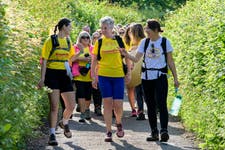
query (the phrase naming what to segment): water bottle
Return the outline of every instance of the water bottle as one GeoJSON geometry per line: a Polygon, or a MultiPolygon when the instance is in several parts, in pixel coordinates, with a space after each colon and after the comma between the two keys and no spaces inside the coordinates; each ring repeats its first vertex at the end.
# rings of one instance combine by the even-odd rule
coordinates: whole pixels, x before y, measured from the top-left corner
{"type": "Polygon", "coordinates": [[[88,64],[87,62],[86,67],[88,70],[91,66],[91,64],[89,63],[88,64]]]}
{"type": "Polygon", "coordinates": [[[176,93],[178,93],[178,89],[175,89],[175,92],[176,96],[172,104],[171,111],[170,109],[170,114],[174,116],[178,116],[179,111],[181,106],[182,100],[182,96],[178,94],[176,93]]]}

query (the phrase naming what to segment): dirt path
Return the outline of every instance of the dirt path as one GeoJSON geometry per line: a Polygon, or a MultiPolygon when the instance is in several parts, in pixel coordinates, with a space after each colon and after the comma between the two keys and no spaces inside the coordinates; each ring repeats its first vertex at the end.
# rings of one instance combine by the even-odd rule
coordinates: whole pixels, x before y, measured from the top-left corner
{"type": "Polygon", "coordinates": [[[186,132],[181,124],[178,119],[170,117],[169,128],[170,139],[167,143],[155,142],[147,142],[146,138],[149,134],[150,128],[149,130],[148,120],[142,121],[136,121],[136,118],[129,117],[130,113],[130,109],[129,104],[127,100],[125,100],[124,105],[123,125],[125,130],[125,136],[119,139],[115,134],[116,129],[114,125],[113,130],[113,143],[108,143],[104,142],[105,132],[103,117],[98,117],[94,115],[93,110],[93,105],[91,105],[92,117],[91,121],[86,121],[88,122],[84,124],[78,122],[79,118],[79,114],[74,111],[74,116],[72,120],[70,120],[70,125],[73,136],[71,139],[67,139],[64,135],[62,129],[58,128],[56,132],[57,142],[58,140],[59,145],[54,147],[47,145],[48,137],[48,133],[47,128],[43,128],[43,136],[40,138],[32,140],[28,145],[27,149],[40,150],[93,150],[189,150],[198,149],[194,142],[194,138],[192,134],[186,132]]]}

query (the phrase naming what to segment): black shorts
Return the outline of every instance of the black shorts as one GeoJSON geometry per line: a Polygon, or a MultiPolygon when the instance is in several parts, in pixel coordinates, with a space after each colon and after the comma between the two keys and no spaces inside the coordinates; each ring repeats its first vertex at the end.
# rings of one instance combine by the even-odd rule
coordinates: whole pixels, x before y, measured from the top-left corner
{"type": "Polygon", "coordinates": [[[74,91],[73,88],[71,79],[67,75],[66,70],[62,70],[52,69],[47,68],[46,71],[45,80],[45,84],[48,88],[53,89],[59,89],[60,91],[60,93],[74,91]]]}
{"type": "Polygon", "coordinates": [[[90,82],[76,81],[75,82],[76,90],[76,94],[77,98],[85,98],[87,100],[91,100],[92,83],[90,82]]]}

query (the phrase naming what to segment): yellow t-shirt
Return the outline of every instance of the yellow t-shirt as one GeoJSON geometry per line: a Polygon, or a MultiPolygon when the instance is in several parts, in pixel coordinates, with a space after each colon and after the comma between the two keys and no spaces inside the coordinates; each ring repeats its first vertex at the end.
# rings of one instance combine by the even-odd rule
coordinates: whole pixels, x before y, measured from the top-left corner
{"type": "MultiPolygon", "coordinates": [[[[103,37],[102,39],[102,43],[100,51],[101,60],[98,63],[98,75],[102,76],[111,77],[124,77],[124,73],[123,71],[121,55],[119,50],[119,46],[116,40],[109,38],[103,37]]],[[[98,52],[98,41],[96,41],[94,47],[93,54],[97,56],[98,52]]]]}
{"type": "MultiPolygon", "coordinates": [[[[87,74],[87,75],[84,76],[80,74],[79,76],[76,76],[75,75],[74,80],[78,81],[91,82],[92,81],[90,73],[90,69],[87,74]]],[[[85,49],[84,47],[84,53],[83,53],[78,57],[84,57],[84,56],[87,52],[91,57],[91,54],[89,48],[90,47],[86,47],[85,49]]],[[[83,67],[81,66],[85,67],[86,66],[88,62],[84,61],[80,61],[78,62],[79,66],[83,67]]]]}
{"type": "Polygon", "coordinates": [[[49,58],[50,53],[52,50],[52,44],[51,37],[49,37],[45,42],[43,47],[42,50],[42,58],[43,58],[50,61],[48,61],[47,62],[47,68],[61,70],[66,70],[64,64],[63,60],[64,61],[68,61],[75,53],[73,46],[70,43],[70,49],[69,51],[61,49],[59,48],[68,48],[68,46],[66,38],[59,38],[58,36],[58,41],[60,46],[55,50],[54,51],[50,57],[49,58]],[[57,60],[60,61],[62,61],[63,62],[57,62],[57,60]],[[51,61],[52,60],[56,60],[56,61],[51,61]]]}

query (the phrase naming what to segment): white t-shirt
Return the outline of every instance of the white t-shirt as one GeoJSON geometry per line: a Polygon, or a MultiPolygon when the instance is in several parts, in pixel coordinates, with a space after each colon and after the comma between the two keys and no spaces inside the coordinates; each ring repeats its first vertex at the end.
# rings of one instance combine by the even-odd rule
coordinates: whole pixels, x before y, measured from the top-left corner
{"type": "MultiPolygon", "coordinates": [[[[144,61],[146,63],[146,67],[149,68],[158,68],[156,69],[164,68],[166,65],[165,57],[163,53],[163,50],[161,45],[162,41],[162,37],[161,37],[156,41],[149,41],[149,44],[146,50],[145,59],[144,61]]],[[[163,74],[161,71],[155,70],[147,70],[147,79],[146,77],[146,73],[144,72],[142,72],[141,78],[147,80],[152,80],[156,79],[163,74]]],[[[147,38],[143,39],[138,47],[137,51],[140,53],[144,53],[144,47],[146,39],[147,38]]],[[[167,53],[173,51],[173,49],[171,45],[169,40],[167,38],[166,43],[166,47],[167,53]]],[[[145,64],[143,63],[142,67],[143,66],[145,69],[145,64]]]]}

